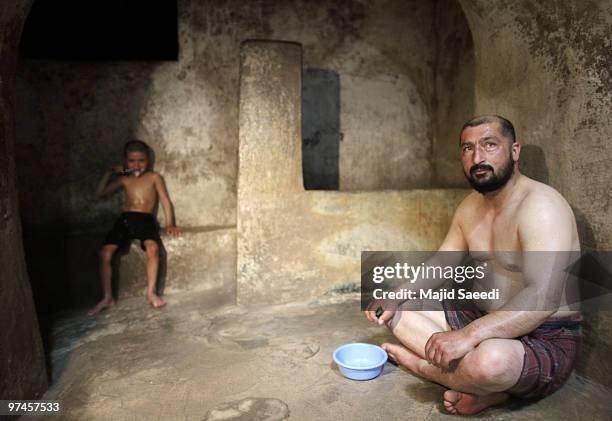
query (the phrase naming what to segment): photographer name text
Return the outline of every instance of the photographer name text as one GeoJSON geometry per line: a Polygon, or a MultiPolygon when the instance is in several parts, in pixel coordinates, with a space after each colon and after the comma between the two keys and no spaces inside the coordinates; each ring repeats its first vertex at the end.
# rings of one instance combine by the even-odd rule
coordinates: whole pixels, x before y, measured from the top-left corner
{"type": "Polygon", "coordinates": [[[438,300],[438,301],[459,299],[474,300],[495,300],[499,299],[499,289],[497,288],[486,291],[472,291],[461,288],[457,289],[441,289],[439,290],[425,289],[414,290],[410,289],[402,289],[395,291],[386,291],[379,288],[372,291],[372,298],[380,300],[438,300]]]}

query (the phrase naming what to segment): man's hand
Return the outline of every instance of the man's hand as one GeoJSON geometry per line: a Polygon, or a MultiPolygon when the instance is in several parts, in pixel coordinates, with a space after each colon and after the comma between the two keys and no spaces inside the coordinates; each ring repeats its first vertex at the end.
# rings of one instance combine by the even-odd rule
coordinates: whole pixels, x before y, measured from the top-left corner
{"type": "Polygon", "coordinates": [[[444,370],[449,369],[452,361],[461,358],[476,347],[477,344],[471,339],[464,329],[450,331],[433,333],[425,345],[425,356],[427,361],[436,366],[444,370]]]}
{"type": "Polygon", "coordinates": [[[380,325],[387,324],[393,317],[396,311],[397,307],[394,303],[388,301],[382,300],[373,300],[370,304],[365,312],[367,319],[380,325]],[[375,314],[379,311],[379,317],[375,314]]]}
{"type": "Polygon", "coordinates": [[[175,237],[180,235],[180,230],[178,227],[174,226],[170,226],[166,227],[166,232],[168,235],[175,236],[175,237]]]}

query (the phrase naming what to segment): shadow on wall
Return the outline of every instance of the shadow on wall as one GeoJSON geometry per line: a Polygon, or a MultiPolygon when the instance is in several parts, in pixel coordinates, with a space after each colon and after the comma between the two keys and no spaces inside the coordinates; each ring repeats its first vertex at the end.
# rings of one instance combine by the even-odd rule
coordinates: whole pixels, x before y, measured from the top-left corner
{"type": "Polygon", "coordinates": [[[435,187],[446,188],[469,188],[460,165],[458,143],[460,127],[475,115],[475,94],[476,64],[472,34],[464,12],[459,2],[452,0],[437,0],[436,5],[436,27],[438,31],[435,79],[436,92],[435,99],[435,118],[433,122],[433,132],[434,136],[432,149],[433,167],[435,174],[433,183],[435,187]]]}
{"type": "Polygon", "coordinates": [[[540,146],[527,144],[522,146],[520,157],[520,170],[524,175],[548,185],[550,185],[549,180],[549,171],[544,153],[544,152],[540,146]]]}
{"type": "MultiPolygon", "coordinates": [[[[545,184],[550,185],[550,181],[549,170],[544,152],[542,148],[536,145],[528,145],[522,146],[520,161],[520,169],[523,174],[529,177],[545,184]]],[[[582,249],[586,251],[591,250],[596,250],[597,246],[593,230],[584,213],[574,205],[571,205],[573,211],[576,219],[578,232],[582,249]]]]}

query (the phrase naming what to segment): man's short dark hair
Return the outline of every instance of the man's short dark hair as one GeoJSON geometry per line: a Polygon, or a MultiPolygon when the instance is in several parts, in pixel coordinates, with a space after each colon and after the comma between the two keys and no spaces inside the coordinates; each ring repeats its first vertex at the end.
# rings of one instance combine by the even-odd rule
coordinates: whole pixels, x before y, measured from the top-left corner
{"type": "Polygon", "coordinates": [[[497,122],[500,126],[502,135],[512,140],[513,143],[516,142],[515,130],[513,124],[507,119],[498,115],[485,115],[473,118],[464,124],[460,132],[461,134],[468,127],[474,127],[479,126],[483,124],[493,123],[497,122]]]}
{"type": "Polygon", "coordinates": [[[135,139],[129,141],[125,143],[124,148],[124,157],[127,157],[128,153],[133,152],[141,152],[146,154],[147,158],[150,158],[150,149],[148,145],[144,142],[140,140],[135,139]]]}

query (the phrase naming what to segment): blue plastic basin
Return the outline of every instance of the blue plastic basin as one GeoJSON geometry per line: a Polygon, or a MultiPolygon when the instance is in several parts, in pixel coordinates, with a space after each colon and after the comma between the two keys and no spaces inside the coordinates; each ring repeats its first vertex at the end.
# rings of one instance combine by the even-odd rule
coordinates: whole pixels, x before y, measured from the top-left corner
{"type": "Polygon", "coordinates": [[[333,354],[333,359],[338,366],[342,374],[349,379],[358,380],[369,380],[378,376],[382,371],[384,365],[388,357],[386,352],[380,347],[375,345],[363,343],[350,343],[342,346],[336,349],[333,354]]]}

